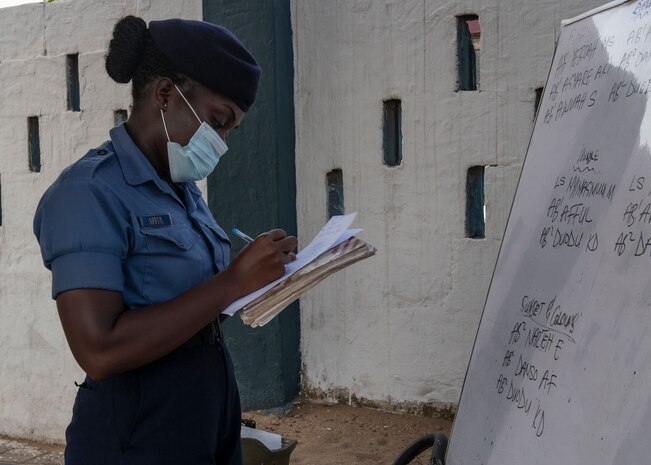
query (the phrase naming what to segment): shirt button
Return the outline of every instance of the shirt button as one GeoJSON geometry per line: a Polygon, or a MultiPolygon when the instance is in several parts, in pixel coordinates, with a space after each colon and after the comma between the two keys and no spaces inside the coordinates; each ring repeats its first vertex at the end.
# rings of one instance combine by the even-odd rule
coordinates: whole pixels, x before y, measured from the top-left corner
{"type": "Polygon", "coordinates": [[[98,154],[101,155],[106,155],[108,152],[106,150],[102,149],[98,151],[98,154]]]}

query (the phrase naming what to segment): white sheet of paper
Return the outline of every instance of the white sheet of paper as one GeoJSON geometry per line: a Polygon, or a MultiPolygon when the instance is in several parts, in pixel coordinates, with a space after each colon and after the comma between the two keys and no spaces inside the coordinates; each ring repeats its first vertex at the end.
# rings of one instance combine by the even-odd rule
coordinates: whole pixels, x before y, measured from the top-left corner
{"type": "Polygon", "coordinates": [[[271,451],[275,451],[282,448],[282,438],[280,435],[266,431],[242,426],[241,429],[241,438],[247,438],[256,439],[260,441],[265,447],[271,451]]]}
{"type": "Polygon", "coordinates": [[[227,307],[222,313],[231,316],[247,304],[251,302],[285,279],[293,274],[311,262],[324,252],[347,239],[362,231],[358,229],[348,230],[358,213],[351,214],[332,217],[312,241],[301,251],[297,255],[297,259],[293,262],[287,265],[285,273],[282,277],[262,288],[237,300],[227,307]]]}

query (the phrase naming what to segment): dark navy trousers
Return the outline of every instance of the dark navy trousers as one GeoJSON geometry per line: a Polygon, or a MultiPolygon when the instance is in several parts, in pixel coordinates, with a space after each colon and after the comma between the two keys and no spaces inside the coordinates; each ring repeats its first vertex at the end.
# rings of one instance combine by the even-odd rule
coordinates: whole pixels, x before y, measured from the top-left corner
{"type": "Polygon", "coordinates": [[[241,409],[232,362],[225,346],[220,339],[213,344],[205,343],[188,347],[183,347],[144,367],[97,382],[88,378],[79,388],[73,409],[72,420],[66,431],[65,465],[242,465],[242,456],[240,438],[241,409]]]}

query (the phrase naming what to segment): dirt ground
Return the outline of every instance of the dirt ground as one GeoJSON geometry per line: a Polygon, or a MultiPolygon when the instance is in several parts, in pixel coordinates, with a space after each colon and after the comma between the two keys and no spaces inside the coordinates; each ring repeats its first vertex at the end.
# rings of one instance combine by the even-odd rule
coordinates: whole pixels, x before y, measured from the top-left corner
{"type": "Polygon", "coordinates": [[[419,416],[402,415],[346,405],[331,405],[309,402],[297,402],[289,412],[282,416],[272,415],[265,415],[255,412],[244,413],[242,418],[253,418],[257,423],[257,428],[277,433],[285,437],[298,440],[298,444],[291,456],[290,465],[391,465],[403,449],[420,436],[433,432],[443,432],[449,437],[451,422],[419,416]]]}
{"type": "MultiPolygon", "coordinates": [[[[277,433],[284,437],[297,440],[298,444],[291,456],[290,465],[391,465],[402,450],[416,438],[431,432],[443,432],[449,437],[451,422],[418,416],[402,415],[358,407],[301,401],[295,403],[288,413],[281,416],[264,414],[260,412],[245,412],[242,418],[255,419],[258,428],[277,433]]],[[[63,447],[42,444],[0,437],[0,465],[63,465],[63,447]]],[[[414,461],[413,465],[426,464],[426,457],[421,461],[414,461]]]]}

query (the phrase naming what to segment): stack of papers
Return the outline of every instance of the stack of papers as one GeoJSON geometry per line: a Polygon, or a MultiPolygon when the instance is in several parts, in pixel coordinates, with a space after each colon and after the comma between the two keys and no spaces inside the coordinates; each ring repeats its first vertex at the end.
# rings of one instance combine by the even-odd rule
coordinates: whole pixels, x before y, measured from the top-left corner
{"type": "Polygon", "coordinates": [[[239,299],[224,310],[223,314],[232,315],[240,309],[243,322],[254,327],[263,326],[306,291],[330,275],[350,265],[375,254],[376,248],[353,236],[363,231],[359,229],[348,229],[357,215],[353,214],[332,217],[311,243],[298,254],[295,261],[287,265],[284,276],[259,290],[239,299]]]}

